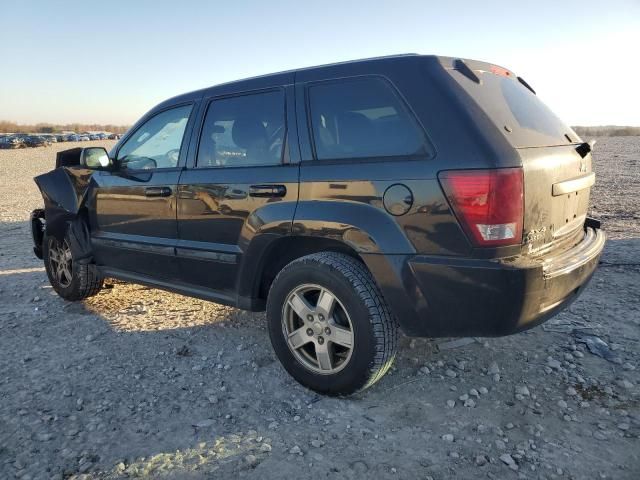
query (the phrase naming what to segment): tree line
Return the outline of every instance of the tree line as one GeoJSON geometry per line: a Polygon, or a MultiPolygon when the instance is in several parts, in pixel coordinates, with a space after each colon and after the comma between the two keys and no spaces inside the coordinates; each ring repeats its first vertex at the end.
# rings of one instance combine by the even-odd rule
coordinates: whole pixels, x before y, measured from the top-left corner
{"type": "Polygon", "coordinates": [[[44,123],[30,124],[20,124],[13,122],[0,120],[0,133],[59,133],[65,131],[72,131],[78,133],[88,131],[103,131],[113,133],[123,133],[127,131],[129,126],[105,124],[85,124],[81,123],[59,124],[44,123]]]}
{"type": "Polygon", "coordinates": [[[636,136],[640,135],[640,127],[622,126],[574,126],[573,129],[580,137],[598,136],[636,136]]]}
{"type": "MultiPolygon", "coordinates": [[[[114,133],[123,133],[127,131],[129,126],[105,124],[93,124],[73,123],[61,125],[61,124],[42,123],[32,124],[20,124],[13,122],[0,120],[0,133],[58,133],[64,131],[84,132],[87,131],[104,131],[114,133]]],[[[640,127],[624,126],[573,126],[573,130],[582,137],[595,136],[640,136],[640,127]]]]}

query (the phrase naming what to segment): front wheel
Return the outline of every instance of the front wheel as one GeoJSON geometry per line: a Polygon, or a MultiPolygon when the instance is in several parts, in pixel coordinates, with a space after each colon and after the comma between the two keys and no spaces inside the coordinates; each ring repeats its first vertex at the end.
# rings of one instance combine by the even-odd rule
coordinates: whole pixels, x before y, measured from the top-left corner
{"type": "Polygon", "coordinates": [[[66,300],[73,301],[81,300],[94,295],[100,291],[103,285],[103,279],[95,269],[94,265],[80,264],[75,261],[68,233],[62,241],[52,236],[45,235],[43,242],[43,258],[47,275],[52,286],[58,295],[66,300]]]}
{"type": "Polygon", "coordinates": [[[275,279],[270,290],[267,305],[267,314],[271,341],[276,354],[286,370],[300,383],[320,393],[335,394],[349,394],[368,388],[383,376],[391,366],[395,357],[397,345],[397,325],[371,274],[361,262],[347,255],[334,252],[322,252],[303,257],[288,264],[275,279]]]}

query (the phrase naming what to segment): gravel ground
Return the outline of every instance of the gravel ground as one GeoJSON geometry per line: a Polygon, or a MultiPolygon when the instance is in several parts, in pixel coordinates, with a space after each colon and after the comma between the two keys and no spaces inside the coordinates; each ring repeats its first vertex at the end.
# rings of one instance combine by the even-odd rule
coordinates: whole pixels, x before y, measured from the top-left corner
{"type": "Polygon", "coordinates": [[[120,283],[85,302],[67,304],[50,289],[41,262],[33,256],[27,219],[30,210],[42,204],[32,177],[53,167],[55,151],[74,145],[0,152],[0,479],[91,478],[361,478],[368,476],[378,479],[509,478],[638,479],[640,474],[640,378],[638,341],[640,337],[640,221],[640,138],[600,138],[594,154],[599,179],[592,197],[593,213],[604,220],[610,237],[601,267],[584,295],[568,310],[543,326],[512,337],[455,341],[403,338],[396,366],[379,384],[361,395],[349,399],[323,398],[299,386],[283,371],[271,350],[263,316],[148,288],[120,283]],[[607,343],[607,347],[594,343],[595,336],[607,343]]]}

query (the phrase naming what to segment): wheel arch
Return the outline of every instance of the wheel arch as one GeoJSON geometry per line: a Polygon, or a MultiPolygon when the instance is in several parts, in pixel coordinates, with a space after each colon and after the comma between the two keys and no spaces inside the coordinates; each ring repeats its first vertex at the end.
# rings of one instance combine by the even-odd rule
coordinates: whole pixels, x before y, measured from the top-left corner
{"type": "Polygon", "coordinates": [[[295,235],[283,236],[273,239],[265,245],[254,245],[246,254],[240,271],[238,289],[240,297],[248,297],[258,299],[262,301],[266,300],[271,284],[281,269],[294,260],[311,254],[326,251],[341,252],[364,263],[357,251],[351,246],[344,242],[330,238],[295,235]]]}
{"type": "Polygon", "coordinates": [[[290,235],[283,235],[265,233],[255,236],[250,242],[244,255],[238,278],[237,291],[240,298],[256,299],[260,309],[266,299],[271,283],[279,271],[288,263],[303,256],[323,251],[332,251],[344,253],[360,261],[371,271],[371,263],[365,259],[372,256],[415,253],[415,249],[397,222],[384,211],[369,204],[358,202],[321,201],[300,201],[297,206],[290,235]]]}

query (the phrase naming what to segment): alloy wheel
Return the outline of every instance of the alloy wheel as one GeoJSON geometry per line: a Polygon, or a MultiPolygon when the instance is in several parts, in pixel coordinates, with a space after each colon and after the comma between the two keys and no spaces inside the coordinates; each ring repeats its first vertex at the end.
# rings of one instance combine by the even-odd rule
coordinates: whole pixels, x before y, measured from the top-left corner
{"type": "Polygon", "coordinates": [[[73,267],[71,250],[68,241],[65,239],[62,243],[54,238],[50,238],[48,250],[49,264],[51,272],[60,286],[67,289],[71,284],[72,278],[73,267]]]}
{"type": "Polygon", "coordinates": [[[315,373],[328,375],[337,373],[347,365],[352,354],[354,342],[354,335],[352,323],[348,312],[334,293],[322,286],[311,284],[306,284],[297,287],[289,293],[283,306],[282,319],[283,332],[289,348],[298,361],[307,368],[315,373]]]}

